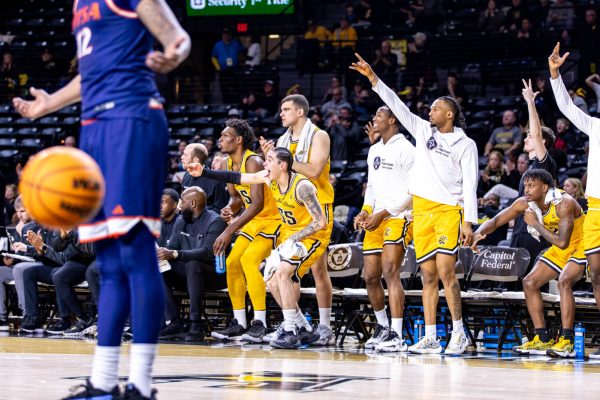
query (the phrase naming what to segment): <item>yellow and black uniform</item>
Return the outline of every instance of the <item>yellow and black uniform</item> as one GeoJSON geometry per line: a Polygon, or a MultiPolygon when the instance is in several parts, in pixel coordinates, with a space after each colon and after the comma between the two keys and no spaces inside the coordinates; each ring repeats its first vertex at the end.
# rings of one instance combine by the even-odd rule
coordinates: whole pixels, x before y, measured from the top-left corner
{"type": "MultiPolygon", "coordinates": [[[[574,219],[574,224],[569,246],[565,249],[561,249],[553,245],[540,256],[539,260],[543,262],[559,274],[569,261],[581,265],[585,265],[586,261],[584,250],[584,239],[583,228],[586,217],[582,210],[580,215],[574,219]]],[[[560,219],[557,214],[555,203],[551,203],[549,210],[543,216],[543,223],[545,228],[555,233],[558,232],[558,228],[560,219]]]]}
{"type": "Polygon", "coordinates": [[[586,255],[592,255],[600,252],[600,199],[588,196],[588,211],[585,218],[584,231],[584,249],[586,255]]]}
{"type": "Polygon", "coordinates": [[[382,221],[378,228],[373,231],[367,231],[364,238],[363,247],[363,254],[366,255],[377,254],[382,253],[384,245],[396,244],[405,247],[412,241],[412,232],[413,228],[410,222],[403,218],[387,218],[382,221]]]}
{"type": "MultiPolygon", "coordinates": [[[[265,185],[264,190],[264,206],[261,212],[243,227],[226,261],[227,267],[227,281],[229,294],[234,310],[244,309],[245,305],[246,287],[254,309],[261,311],[266,309],[266,290],[264,281],[259,269],[260,264],[276,246],[280,229],[281,221],[271,191],[265,185]]],[[[234,185],[236,190],[240,195],[245,207],[248,208],[252,202],[250,185],[234,185]]],[[[246,173],[246,163],[249,157],[258,156],[258,155],[246,149],[239,172],[246,173]]],[[[232,158],[228,158],[227,170],[233,170],[232,158]]]]}
{"type": "MultiPolygon", "coordinates": [[[[317,179],[309,179],[317,187],[317,197],[323,209],[327,223],[326,233],[329,238],[333,229],[333,214],[334,190],[329,180],[330,169],[331,161],[329,156],[326,163],[326,164],[317,179]]],[[[298,143],[297,141],[291,141],[289,147],[290,152],[295,156],[298,143]]],[[[309,153],[308,160],[310,160],[310,151],[309,153]]]]}
{"type": "MultiPolygon", "coordinates": [[[[282,243],[294,234],[301,231],[314,221],[305,205],[301,203],[297,197],[296,192],[299,183],[305,180],[311,182],[308,178],[303,175],[296,173],[292,173],[288,187],[286,191],[282,192],[276,182],[272,182],[270,187],[283,224],[281,228],[280,239],[280,243],[282,243]]],[[[294,280],[299,280],[325,251],[329,243],[331,233],[327,230],[321,230],[305,238],[300,241],[308,251],[306,255],[302,258],[282,259],[297,267],[294,280]]]]}

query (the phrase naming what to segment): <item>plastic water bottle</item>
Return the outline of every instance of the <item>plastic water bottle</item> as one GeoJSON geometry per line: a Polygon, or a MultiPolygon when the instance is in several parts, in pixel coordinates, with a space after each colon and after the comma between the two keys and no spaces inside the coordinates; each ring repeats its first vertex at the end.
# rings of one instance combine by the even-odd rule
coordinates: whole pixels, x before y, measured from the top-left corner
{"type": "Polygon", "coordinates": [[[224,274],[226,271],[226,260],[225,255],[216,255],[215,258],[215,270],[217,274],[224,274]]]}
{"type": "Polygon", "coordinates": [[[421,340],[424,336],[424,321],[421,317],[417,317],[415,320],[414,325],[414,332],[415,340],[417,341],[421,340]]]}
{"type": "Polygon", "coordinates": [[[312,320],[312,318],[309,311],[306,311],[304,315],[305,318],[308,323],[311,324],[312,320]]]}
{"type": "Polygon", "coordinates": [[[574,343],[574,347],[577,359],[584,359],[585,355],[585,327],[581,323],[577,323],[574,329],[575,337],[574,343]]]}

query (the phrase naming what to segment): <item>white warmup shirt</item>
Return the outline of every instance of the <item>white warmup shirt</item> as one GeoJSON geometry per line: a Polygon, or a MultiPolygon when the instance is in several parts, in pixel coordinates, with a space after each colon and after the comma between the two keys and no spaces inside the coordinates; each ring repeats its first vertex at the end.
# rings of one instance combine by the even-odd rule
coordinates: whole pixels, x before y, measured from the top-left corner
{"type": "Polygon", "coordinates": [[[454,127],[454,131],[450,133],[441,133],[428,122],[413,114],[394,92],[379,79],[377,84],[373,89],[377,93],[403,125],[416,140],[415,159],[409,186],[410,193],[431,201],[454,206],[459,205],[464,207],[465,221],[476,224],[478,220],[477,199],[476,191],[479,177],[478,168],[478,154],[475,142],[466,136],[465,132],[460,128],[454,127]]]}
{"type": "Polygon", "coordinates": [[[371,146],[368,155],[368,179],[364,205],[371,208],[373,214],[386,209],[393,217],[402,218],[406,215],[406,206],[412,197],[409,193],[409,180],[414,161],[415,147],[400,133],[391,137],[385,145],[382,140],[371,146]]]}
{"type": "Polygon", "coordinates": [[[582,111],[573,103],[563,82],[560,76],[556,79],[550,79],[555,98],[560,111],[580,130],[589,136],[589,151],[587,172],[588,174],[586,192],[586,196],[600,199],[600,119],[589,116],[582,111]]]}

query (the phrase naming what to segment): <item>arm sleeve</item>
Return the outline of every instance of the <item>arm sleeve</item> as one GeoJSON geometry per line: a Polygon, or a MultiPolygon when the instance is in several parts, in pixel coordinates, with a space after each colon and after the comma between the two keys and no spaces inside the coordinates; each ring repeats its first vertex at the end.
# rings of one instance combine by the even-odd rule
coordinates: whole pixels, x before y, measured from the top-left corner
{"type": "Polygon", "coordinates": [[[415,139],[426,141],[429,137],[424,137],[431,133],[430,123],[410,112],[409,108],[405,105],[392,89],[391,89],[379,78],[377,83],[372,89],[380,96],[383,101],[390,109],[400,122],[415,139]]]}
{"type": "Polygon", "coordinates": [[[478,220],[477,195],[478,175],[479,177],[478,166],[478,157],[477,148],[474,142],[471,141],[465,150],[461,159],[461,165],[463,180],[463,196],[465,221],[477,224],[478,220]]]}
{"type": "Polygon", "coordinates": [[[559,109],[576,127],[587,135],[591,135],[593,128],[593,122],[594,118],[586,114],[574,104],[568,93],[567,89],[565,88],[561,75],[556,79],[550,79],[551,84],[559,109]]]}
{"type": "Polygon", "coordinates": [[[240,184],[241,180],[241,173],[232,171],[220,170],[216,170],[204,169],[201,176],[206,178],[228,183],[236,184],[240,184]]]}

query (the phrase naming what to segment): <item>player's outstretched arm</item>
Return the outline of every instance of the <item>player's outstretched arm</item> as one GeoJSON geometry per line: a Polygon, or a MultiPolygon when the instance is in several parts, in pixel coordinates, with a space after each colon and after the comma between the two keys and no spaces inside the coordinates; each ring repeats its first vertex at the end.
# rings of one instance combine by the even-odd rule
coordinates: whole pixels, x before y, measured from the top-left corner
{"type": "Polygon", "coordinates": [[[415,138],[421,130],[425,130],[429,135],[431,131],[429,123],[416,115],[411,113],[409,109],[396,94],[396,93],[377,77],[370,65],[357,53],[354,53],[358,60],[352,63],[349,68],[358,72],[369,79],[374,91],[380,96],[382,100],[399,120],[399,121],[415,138]]]}
{"type": "Polygon", "coordinates": [[[326,229],[327,223],[323,210],[318,200],[316,188],[313,183],[307,180],[303,180],[296,186],[296,196],[302,203],[306,207],[312,218],[312,222],[310,224],[300,231],[291,236],[288,240],[295,242],[299,241],[307,237],[320,230],[326,229]]]}
{"type": "Polygon", "coordinates": [[[238,184],[265,184],[269,185],[270,181],[268,177],[268,171],[264,170],[254,173],[242,173],[233,171],[215,170],[211,170],[205,169],[200,163],[189,163],[186,170],[194,177],[203,177],[227,183],[238,184]]]}
{"type": "Polygon", "coordinates": [[[523,214],[528,207],[527,201],[523,198],[519,198],[510,206],[502,211],[493,218],[486,221],[474,232],[474,241],[471,247],[475,252],[477,249],[477,243],[485,238],[489,234],[490,234],[500,227],[506,224],[520,215],[523,214]]]}
{"type": "Polygon", "coordinates": [[[59,90],[51,94],[41,89],[30,87],[30,94],[35,98],[32,100],[25,100],[19,97],[13,98],[13,105],[15,109],[21,116],[32,119],[36,119],[59,110],[64,107],[81,101],[81,77],[78,75],[65,86],[59,90]]]}
{"type": "Polygon", "coordinates": [[[154,36],[163,45],[163,51],[153,51],[149,53],[146,59],[146,64],[149,68],[158,73],[167,73],[173,70],[187,58],[191,49],[191,40],[189,36],[179,23],[171,10],[164,0],[141,0],[136,8],[139,17],[142,22],[154,36]]]}

